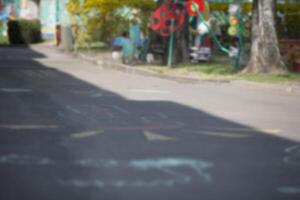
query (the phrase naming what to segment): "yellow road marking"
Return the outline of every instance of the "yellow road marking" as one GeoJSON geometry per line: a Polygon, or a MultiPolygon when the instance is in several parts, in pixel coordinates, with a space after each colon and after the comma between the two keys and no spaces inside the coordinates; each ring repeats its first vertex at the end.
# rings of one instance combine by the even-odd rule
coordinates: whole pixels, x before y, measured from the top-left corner
{"type": "Polygon", "coordinates": [[[42,129],[56,129],[60,127],[56,125],[18,125],[10,124],[8,125],[0,125],[0,128],[3,128],[15,130],[25,130],[42,129]]]}
{"type": "Polygon", "coordinates": [[[147,140],[152,141],[175,141],[178,139],[171,137],[169,137],[155,133],[148,131],[144,131],[143,133],[147,140]]]}
{"type": "Polygon", "coordinates": [[[250,137],[249,135],[245,134],[238,134],[223,132],[216,132],[208,131],[204,131],[202,132],[197,132],[197,134],[202,134],[212,136],[224,137],[231,138],[245,138],[250,137]]]}
{"type": "Polygon", "coordinates": [[[270,133],[277,134],[281,132],[281,130],[277,129],[264,129],[256,128],[258,129],[254,128],[212,128],[208,129],[203,129],[206,130],[213,131],[211,130],[220,131],[227,131],[244,132],[261,132],[270,133]]]}
{"type": "Polygon", "coordinates": [[[105,131],[101,130],[98,130],[96,131],[89,131],[73,134],[71,136],[72,138],[79,139],[89,137],[96,135],[101,134],[105,131]]]}
{"type": "Polygon", "coordinates": [[[225,128],[220,127],[222,128],[206,128],[195,130],[191,130],[187,132],[189,132],[199,134],[201,134],[213,136],[227,137],[236,138],[243,138],[250,137],[250,135],[244,133],[257,132],[272,134],[278,134],[282,132],[281,130],[277,129],[264,129],[246,128],[225,128]]]}

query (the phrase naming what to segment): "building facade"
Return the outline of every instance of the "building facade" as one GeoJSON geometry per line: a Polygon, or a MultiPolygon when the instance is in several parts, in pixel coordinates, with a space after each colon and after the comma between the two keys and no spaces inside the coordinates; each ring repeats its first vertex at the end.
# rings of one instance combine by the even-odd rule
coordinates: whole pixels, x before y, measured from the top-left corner
{"type": "Polygon", "coordinates": [[[57,24],[60,24],[63,15],[65,11],[66,0],[0,0],[0,34],[6,34],[6,28],[7,30],[6,24],[9,19],[21,18],[26,19],[40,19],[42,27],[42,33],[44,39],[51,39],[55,37],[55,32],[57,24]]]}

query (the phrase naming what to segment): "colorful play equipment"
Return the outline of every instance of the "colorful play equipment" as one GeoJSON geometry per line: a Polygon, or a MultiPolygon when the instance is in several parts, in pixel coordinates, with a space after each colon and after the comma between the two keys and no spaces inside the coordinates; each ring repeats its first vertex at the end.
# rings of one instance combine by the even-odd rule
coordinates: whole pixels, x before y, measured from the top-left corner
{"type": "MultiPolygon", "coordinates": [[[[250,37],[250,32],[247,28],[250,20],[243,18],[240,4],[232,4],[229,8],[228,12],[230,17],[224,13],[211,13],[208,2],[204,0],[191,0],[187,1],[171,0],[164,3],[151,14],[149,22],[152,31],[156,32],[158,36],[165,40],[169,40],[168,45],[168,55],[167,62],[168,66],[172,65],[175,35],[183,27],[184,23],[194,23],[194,27],[195,32],[193,37],[195,41],[193,45],[190,49],[190,53],[191,61],[207,61],[210,59],[212,52],[212,46],[216,46],[220,50],[235,60],[235,68],[239,68],[240,66],[241,55],[243,50],[243,37],[250,37]],[[233,37],[234,44],[230,47],[225,47],[221,42],[219,37],[220,35],[213,29],[215,28],[212,21],[217,21],[219,26],[230,25],[227,32],[229,36],[233,37]]],[[[123,60],[125,63],[134,60],[142,59],[146,60],[149,47],[149,41],[142,41],[140,37],[140,26],[136,24],[129,27],[129,37],[114,41],[114,43],[122,46],[123,60]]],[[[162,50],[163,53],[167,51],[162,50]]]]}
{"type": "Polygon", "coordinates": [[[186,4],[186,8],[189,15],[192,16],[196,16],[198,15],[198,11],[203,13],[204,11],[204,0],[189,0],[186,4]]]}
{"type": "Polygon", "coordinates": [[[229,24],[230,25],[227,32],[229,36],[233,37],[235,42],[230,48],[223,46],[210,24],[212,17],[210,12],[209,5],[205,0],[190,0],[186,2],[175,0],[173,1],[169,1],[163,4],[155,11],[151,14],[150,21],[151,29],[156,32],[162,37],[169,38],[168,65],[172,65],[174,35],[182,26],[186,20],[193,21],[195,18],[197,24],[195,29],[197,33],[195,40],[195,46],[191,47],[191,56],[193,60],[209,60],[211,53],[211,49],[207,46],[200,47],[207,40],[207,36],[210,36],[218,48],[220,50],[235,60],[235,68],[239,68],[243,46],[243,37],[250,37],[250,32],[245,28],[246,24],[242,14],[241,6],[238,4],[231,4],[228,11],[230,17],[226,20],[225,14],[215,14],[214,19],[220,21],[221,24],[229,24]],[[188,13],[189,19],[186,18],[184,13],[188,13]]]}
{"type": "Polygon", "coordinates": [[[179,5],[168,2],[163,4],[151,15],[150,21],[151,29],[157,32],[163,37],[168,37],[170,36],[172,31],[177,31],[183,24],[185,20],[184,10],[183,10],[179,5]],[[172,25],[172,21],[174,21],[174,25],[172,25]]]}
{"type": "Polygon", "coordinates": [[[174,42],[174,33],[180,29],[183,24],[185,20],[184,7],[177,3],[167,2],[163,4],[153,13],[152,14],[150,19],[150,23],[152,30],[160,34],[160,36],[165,37],[169,37],[169,45],[168,66],[172,66],[172,61],[174,42]]]}

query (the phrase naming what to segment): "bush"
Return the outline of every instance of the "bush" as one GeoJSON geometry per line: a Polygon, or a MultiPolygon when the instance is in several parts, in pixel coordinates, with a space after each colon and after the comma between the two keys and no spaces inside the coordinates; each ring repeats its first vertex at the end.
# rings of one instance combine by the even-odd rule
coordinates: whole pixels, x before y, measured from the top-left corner
{"type": "Polygon", "coordinates": [[[42,41],[41,30],[41,25],[39,20],[31,20],[20,19],[16,20],[10,20],[8,23],[8,32],[9,40],[10,44],[25,44],[27,45],[33,43],[37,43],[41,41],[42,41]]]}

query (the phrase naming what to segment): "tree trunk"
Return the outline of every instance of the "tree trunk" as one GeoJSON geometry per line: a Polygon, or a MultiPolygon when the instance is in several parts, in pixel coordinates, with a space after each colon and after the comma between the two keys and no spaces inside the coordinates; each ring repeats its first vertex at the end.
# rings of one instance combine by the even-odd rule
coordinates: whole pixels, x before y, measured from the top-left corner
{"type": "Polygon", "coordinates": [[[189,55],[189,24],[188,15],[189,14],[185,13],[185,17],[186,19],[184,23],[181,28],[177,31],[175,35],[173,59],[173,63],[176,65],[177,64],[186,64],[190,62],[189,55]]]}
{"type": "Polygon", "coordinates": [[[275,11],[275,0],[253,0],[252,21],[252,44],[250,61],[244,71],[246,73],[282,73],[286,71],[286,69],[281,57],[278,45],[278,40],[275,25],[274,13],[275,11]]]}

